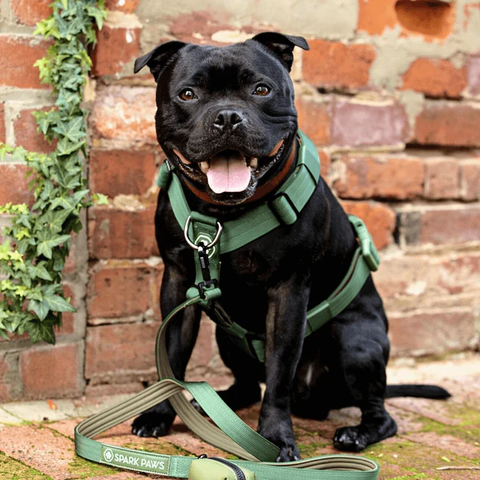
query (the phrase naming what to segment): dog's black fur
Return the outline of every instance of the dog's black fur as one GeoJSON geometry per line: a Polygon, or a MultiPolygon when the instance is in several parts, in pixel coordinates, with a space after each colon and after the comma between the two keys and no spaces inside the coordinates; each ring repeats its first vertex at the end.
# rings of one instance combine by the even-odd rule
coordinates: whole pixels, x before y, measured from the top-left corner
{"type": "MultiPolygon", "coordinates": [[[[420,394],[414,386],[387,390],[385,370],[389,355],[388,326],[381,299],[370,276],[352,303],[327,325],[304,341],[307,310],[322,302],[338,285],[346,273],[358,245],[350,221],[322,178],[294,225],[280,227],[251,243],[221,257],[221,304],[236,322],[249,330],[266,334],[266,363],[260,364],[234,345],[226,334],[217,328],[217,339],[222,359],[235,375],[234,385],[220,394],[232,409],[241,409],[261,400],[259,382],[266,382],[258,429],[261,434],[280,447],[279,461],[298,459],[299,455],[292,429],[291,412],[299,416],[318,419],[326,418],[330,410],[357,405],[363,414],[360,425],[339,428],[334,437],[334,445],[341,450],[356,451],[395,434],[397,426],[384,407],[384,398],[391,395],[420,394]]],[[[265,32],[245,42],[221,48],[169,42],[137,60],[136,71],[148,64],[158,84],[156,123],[158,141],[184,182],[185,178],[210,195],[215,204],[202,201],[183,185],[191,209],[216,217],[222,222],[238,216],[256,204],[244,202],[281,170],[296,142],[297,119],[292,82],[289,77],[294,47],[309,48],[304,38],[265,32]],[[214,194],[197,164],[225,150],[241,151],[246,157],[259,157],[259,165],[244,192],[214,194]],[[276,156],[269,155],[283,138],[284,146],[276,156]]],[[[166,193],[161,190],[155,219],[156,237],[166,267],[160,297],[164,316],[184,300],[186,291],[194,282],[193,252],[186,244],[182,231],[174,217],[166,193]]],[[[191,306],[170,328],[168,334],[168,353],[176,377],[182,379],[198,333],[201,311],[191,306]]],[[[169,403],[165,402],[138,417],[133,424],[133,432],[140,436],[161,436],[167,433],[176,415],[169,403]]],[[[446,398],[449,393],[437,387],[426,387],[421,396],[446,398]]]]}

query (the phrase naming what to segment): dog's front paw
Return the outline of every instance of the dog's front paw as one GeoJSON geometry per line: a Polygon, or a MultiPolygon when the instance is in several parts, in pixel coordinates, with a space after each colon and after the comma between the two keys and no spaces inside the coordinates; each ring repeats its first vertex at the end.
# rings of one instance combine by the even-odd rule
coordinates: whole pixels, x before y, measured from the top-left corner
{"type": "Polygon", "coordinates": [[[367,435],[360,430],[362,429],[358,426],[353,426],[349,427],[343,427],[337,429],[334,437],[334,446],[339,450],[346,451],[359,452],[365,449],[370,442],[367,435]]]}
{"type": "Polygon", "coordinates": [[[132,433],[141,437],[159,437],[167,435],[173,421],[170,415],[167,415],[156,412],[145,412],[135,419],[132,424],[132,433]]]}
{"type": "Polygon", "coordinates": [[[280,447],[280,451],[278,456],[275,462],[284,462],[295,461],[300,460],[300,453],[294,440],[287,445],[285,445],[280,447]]]}
{"type": "Polygon", "coordinates": [[[278,462],[282,462],[295,461],[300,459],[300,454],[294,438],[293,431],[286,425],[282,426],[281,422],[280,422],[272,428],[260,428],[258,433],[279,447],[280,451],[276,460],[278,462]]]}

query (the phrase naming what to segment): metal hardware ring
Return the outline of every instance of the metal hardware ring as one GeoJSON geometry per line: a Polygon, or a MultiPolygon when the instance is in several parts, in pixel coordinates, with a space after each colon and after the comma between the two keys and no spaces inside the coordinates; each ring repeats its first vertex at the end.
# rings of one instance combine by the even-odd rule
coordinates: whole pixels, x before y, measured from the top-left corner
{"type": "MultiPolygon", "coordinates": [[[[188,231],[190,224],[191,220],[191,216],[190,215],[187,219],[184,230],[184,235],[185,239],[190,247],[194,249],[199,250],[199,246],[192,242],[189,237],[188,235],[188,231]]],[[[223,230],[223,228],[219,221],[218,223],[217,221],[217,231],[215,237],[210,244],[209,244],[205,247],[203,247],[207,250],[213,247],[219,240],[221,234],[223,230]]]]}

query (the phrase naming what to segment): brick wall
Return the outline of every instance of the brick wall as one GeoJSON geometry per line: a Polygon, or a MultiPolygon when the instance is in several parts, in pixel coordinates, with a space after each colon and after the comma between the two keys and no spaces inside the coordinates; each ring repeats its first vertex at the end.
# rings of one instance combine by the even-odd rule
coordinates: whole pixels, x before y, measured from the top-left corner
{"type": "MultiPolygon", "coordinates": [[[[157,298],[163,269],[153,237],[153,215],[156,198],[155,175],[163,156],[156,144],[153,120],[155,85],[147,74],[132,76],[133,59],[165,40],[173,39],[221,45],[251,37],[256,31],[275,30],[306,36],[311,46],[310,52],[297,52],[293,74],[301,126],[317,145],[322,161],[322,172],[347,210],[365,219],[384,260],[374,278],[388,309],[394,355],[426,355],[479,347],[480,328],[480,22],[480,1],[461,0],[436,2],[381,0],[306,1],[297,9],[293,0],[259,0],[255,2],[120,0],[106,0],[110,12],[94,53],[94,73],[87,89],[91,152],[88,169],[91,190],[108,195],[111,205],[92,208],[87,215],[87,227],[76,237],[64,284],[79,311],[66,317],[56,346],[31,346],[23,337],[0,343],[0,399],[9,399],[135,391],[154,378],[153,339],[160,317],[157,298]]],[[[48,1],[4,0],[1,4],[0,63],[0,140],[45,152],[52,148],[37,135],[30,111],[51,105],[48,89],[40,85],[32,63],[45,52],[46,43],[32,37],[33,24],[48,13],[48,1]]],[[[189,375],[222,384],[224,371],[215,352],[212,324],[204,321],[189,375]]],[[[0,164],[0,201],[29,201],[23,166],[8,160],[0,164]]]]}

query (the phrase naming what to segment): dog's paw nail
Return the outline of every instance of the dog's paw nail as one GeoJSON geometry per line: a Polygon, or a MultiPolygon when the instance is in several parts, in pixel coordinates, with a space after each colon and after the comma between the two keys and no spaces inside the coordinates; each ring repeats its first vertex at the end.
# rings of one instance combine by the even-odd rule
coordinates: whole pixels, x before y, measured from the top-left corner
{"type": "Polygon", "coordinates": [[[152,436],[157,438],[165,435],[166,434],[165,429],[163,426],[157,426],[156,428],[155,426],[152,432],[152,436]]]}

